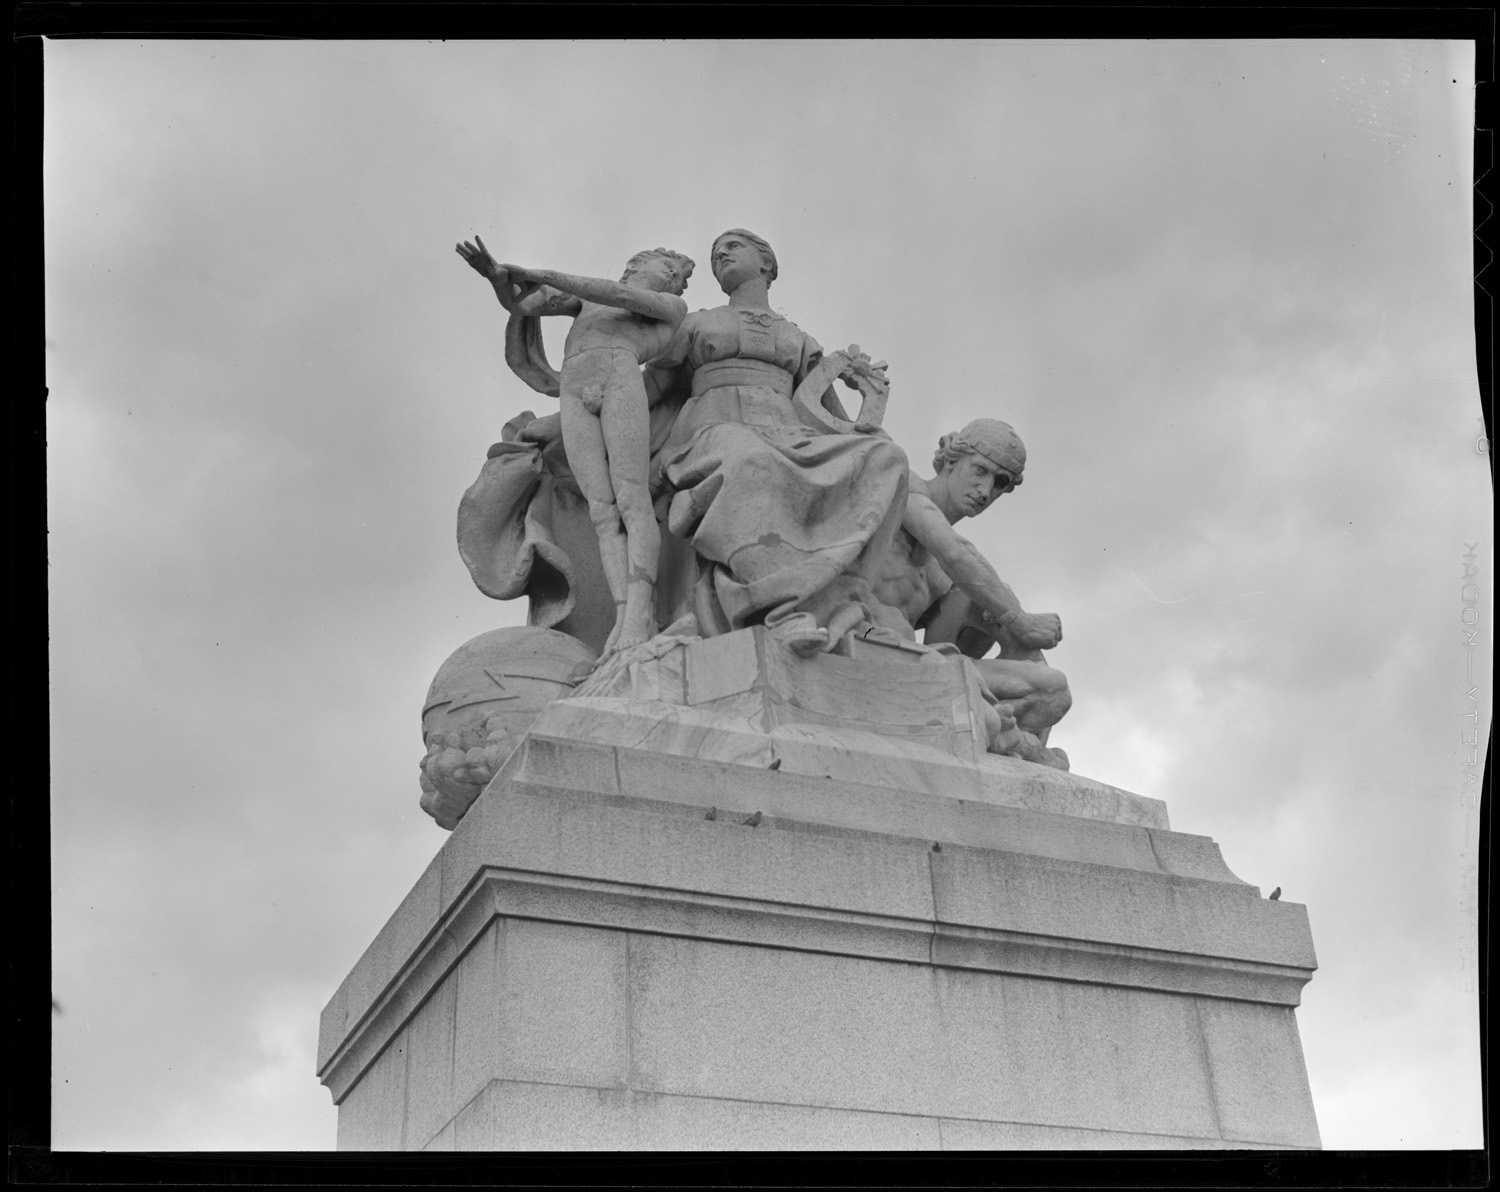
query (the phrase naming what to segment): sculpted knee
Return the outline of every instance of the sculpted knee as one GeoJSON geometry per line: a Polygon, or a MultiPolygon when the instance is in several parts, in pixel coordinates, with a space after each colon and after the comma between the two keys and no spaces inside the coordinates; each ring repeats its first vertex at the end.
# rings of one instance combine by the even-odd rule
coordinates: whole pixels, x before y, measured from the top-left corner
{"type": "Polygon", "coordinates": [[[643,479],[617,482],[615,486],[615,503],[621,514],[627,518],[633,517],[650,516],[654,519],[654,506],[648,486],[643,479]]]}
{"type": "Polygon", "coordinates": [[[607,530],[618,528],[620,521],[620,511],[614,502],[591,500],[588,504],[590,518],[595,527],[607,530]]]}

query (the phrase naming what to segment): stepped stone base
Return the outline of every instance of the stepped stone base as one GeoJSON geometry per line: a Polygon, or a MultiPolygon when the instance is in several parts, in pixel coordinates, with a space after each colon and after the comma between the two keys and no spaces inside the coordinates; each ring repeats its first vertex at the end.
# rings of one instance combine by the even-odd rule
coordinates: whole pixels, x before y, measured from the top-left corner
{"type": "Polygon", "coordinates": [[[1308,1148],[1320,1145],[1293,1012],[1315,963],[1304,907],[1267,899],[1229,872],[1210,839],[1169,831],[1163,805],[1072,774],[918,742],[812,721],[723,717],[647,690],[554,703],[454,833],[323,1012],[318,1067],[339,1106],[340,1149],[731,1149],[1308,1148]]]}

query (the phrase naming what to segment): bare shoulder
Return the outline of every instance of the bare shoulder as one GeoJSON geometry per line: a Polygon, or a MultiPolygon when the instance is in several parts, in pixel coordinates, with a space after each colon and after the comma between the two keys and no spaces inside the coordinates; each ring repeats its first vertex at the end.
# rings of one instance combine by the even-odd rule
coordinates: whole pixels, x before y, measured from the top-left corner
{"type": "Polygon", "coordinates": [[[927,482],[914,472],[909,472],[909,480],[906,517],[905,521],[910,525],[921,525],[930,530],[939,522],[943,528],[950,528],[948,521],[932,498],[927,482]]]}
{"type": "Polygon", "coordinates": [[[963,541],[931,496],[924,482],[912,474],[902,523],[903,529],[930,551],[945,557],[961,547],[963,541]]]}

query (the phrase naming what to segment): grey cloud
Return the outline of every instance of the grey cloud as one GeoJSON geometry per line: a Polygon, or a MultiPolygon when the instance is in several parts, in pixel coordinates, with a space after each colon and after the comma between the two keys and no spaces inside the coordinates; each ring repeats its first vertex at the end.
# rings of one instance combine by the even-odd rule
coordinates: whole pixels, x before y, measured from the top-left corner
{"type": "MultiPolygon", "coordinates": [[[[47,176],[57,961],[60,1134],[80,1145],[223,1145],[244,1109],[244,1145],[277,1145],[292,1128],[255,1098],[255,1080],[281,1080],[266,1024],[315,1021],[319,1005],[442,840],[415,805],[420,697],[442,657],[471,635],[524,615],[479,596],[452,551],[454,505],[508,416],[546,403],[503,372],[499,307],[451,249],[473,233],[524,263],[606,272],[645,244],[669,243],[700,259],[721,228],[742,223],[772,238],[783,264],[772,300],[829,347],[855,340],[892,362],[891,431],[924,473],[936,435],[983,412],[1015,422],[1033,452],[1026,485],[965,530],[1034,607],[1060,611],[1078,704],[1056,739],[1100,779],[1140,772],[1182,829],[1214,835],[1236,873],[1308,904],[1323,965],[1300,1019],[1328,1136],[1377,1146],[1388,1125],[1351,1086],[1353,1058],[1377,1052],[1415,1088],[1445,1088],[1451,1122],[1477,1122],[1461,1033],[1435,1031],[1422,1046],[1393,1046],[1417,1006],[1434,1019],[1465,1014],[1458,739],[1457,555],[1464,539],[1487,539],[1489,482],[1474,460],[1467,122],[1448,79],[1473,80],[1461,48],[1435,43],[844,44],[833,72],[824,44],[49,43],[47,176]],[[149,1070],[159,1089],[121,1112],[118,1089],[149,1070]]],[[[700,267],[688,302],[713,305],[713,279],[700,267]]]]}

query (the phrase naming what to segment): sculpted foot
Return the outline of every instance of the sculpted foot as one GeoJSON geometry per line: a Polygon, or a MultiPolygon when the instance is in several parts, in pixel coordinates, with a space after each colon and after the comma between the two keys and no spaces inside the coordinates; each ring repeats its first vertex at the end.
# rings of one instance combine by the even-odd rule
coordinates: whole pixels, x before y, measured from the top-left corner
{"type": "Polygon", "coordinates": [[[1003,753],[1037,764],[1063,770],[1069,769],[1067,755],[1062,751],[1044,746],[1033,733],[1017,726],[1003,736],[1003,748],[997,748],[997,740],[993,735],[989,747],[991,752],[1003,753]]]}
{"type": "Polygon", "coordinates": [[[697,637],[701,636],[697,618],[694,613],[688,612],[672,621],[662,632],[663,636],[676,637],[697,637]]]}
{"type": "Polygon", "coordinates": [[[625,625],[625,618],[623,612],[624,606],[622,602],[616,605],[616,614],[614,624],[600,652],[599,661],[614,653],[618,648],[620,638],[625,625]]]}
{"type": "Polygon", "coordinates": [[[986,717],[989,752],[1005,755],[1014,755],[1019,752],[1022,741],[1022,733],[1009,709],[988,707],[986,717]]]}
{"type": "Polygon", "coordinates": [[[623,608],[617,614],[614,636],[614,650],[625,650],[642,644],[654,638],[657,632],[649,588],[644,598],[628,598],[623,608]]]}
{"type": "Polygon", "coordinates": [[[807,657],[826,649],[829,642],[829,633],[825,628],[818,626],[810,613],[795,613],[773,626],[767,626],[774,639],[800,656],[807,657]]]}
{"type": "Polygon", "coordinates": [[[627,626],[618,632],[611,648],[612,652],[622,652],[644,644],[652,639],[656,634],[647,626],[627,626]]]}

